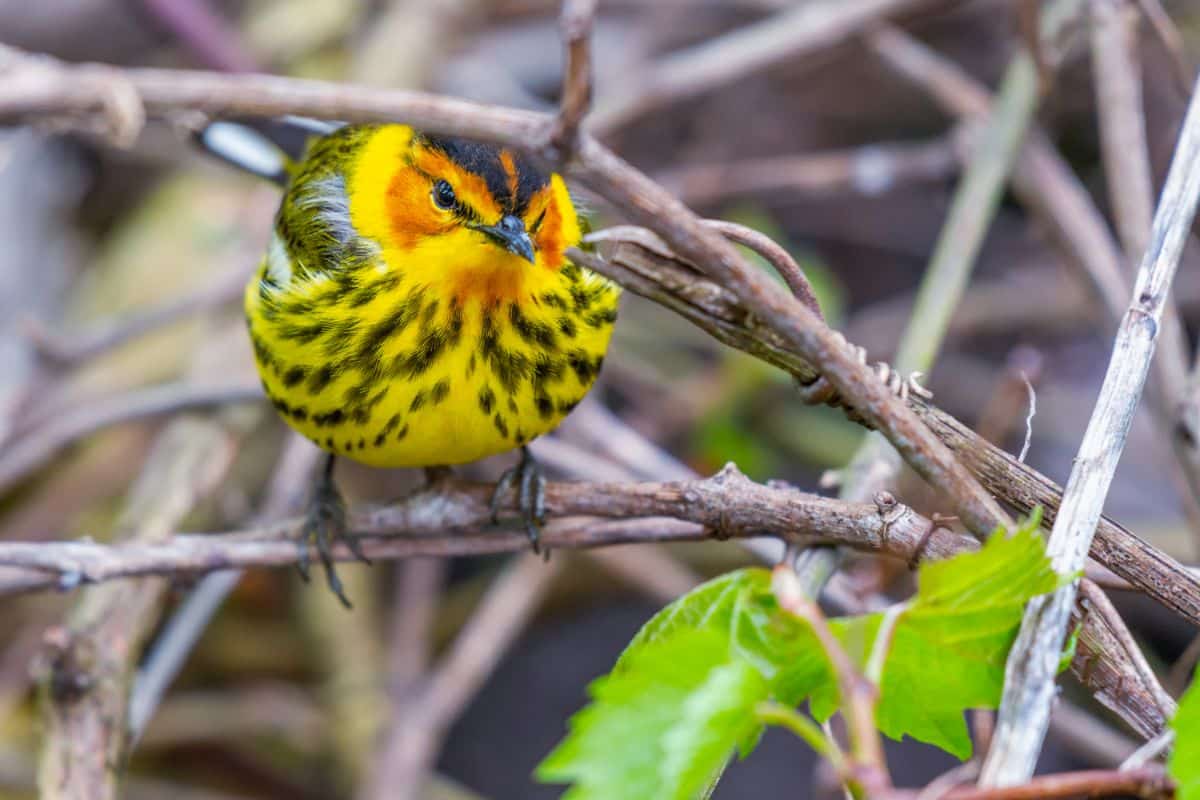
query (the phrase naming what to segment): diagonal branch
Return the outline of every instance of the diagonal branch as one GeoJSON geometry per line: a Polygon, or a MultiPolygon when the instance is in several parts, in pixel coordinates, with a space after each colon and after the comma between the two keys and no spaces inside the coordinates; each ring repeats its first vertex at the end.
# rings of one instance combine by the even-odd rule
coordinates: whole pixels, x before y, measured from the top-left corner
{"type": "MultiPolygon", "coordinates": [[[[887,437],[916,472],[947,495],[956,513],[977,536],[986,536],[1008,516],[953,455],[830,328],[798,300],[782,292],[769,277],[753,267],[718,233],[708,228],[677,199],[585,133],[567,171],[624,210],[632,220],[654,229],[674,250],[738,296],[748,309],[777,331],[786,346],[820,368],[825,379],[860,416],[887,437]]],[[[90,65],[71,67],[42,57],[34,61],[10,48],[1,48],[0,67],[7,61],[10,77],[0,94],[0,120],[46,118],[66,113],[84,115],[105,110],[93,87],[80,91],[81,76],[92,82],[108,77],[136,94],[146,113],[161,116],[189,110],[219,115],[269,115],[298,114],[351,121],[404,120],[438,133],[462,135],[535,151],[554,161],[558,154],[550,141],[555,119],[547,115],[477,104],[419,93],[264,76],[227,75],[185,70],[119,69],[90,65]]]]}
{"type": "MultiPolygon", "coordinates": [[[[1068,575],[1082,569],[1150,367],[1169,290],[1200,199],[1200,92],[1194,94],[1156,214],[1150,244],[1139,271],[1130,306],[1119,329],[1107,373],[1077,456],[1047,545],[1057,571],[1068,575]]],[[[1026,782],[1032,775],[1048,723],[1058,662],[1076,592],[1073,584],[1049,596],[1035,599],[1028,606],[1020,635],[1008,658],[1005,691],[993,744],[983,767],[981,785],[1006,786],[1026,782]]]]}
{"type": "MultiPolygon", "coordinates": [[[[873,504],[859,504],[813,496],[796,490],[752,483],[731,467],[711,478],[660,483],[552,483],[547,486],[547,510],[552,518],[542,532],[547,545],[557,549],[604,547],[608,545],[770,535],[789,540],[802,537],[895,557],[911,565],[976,549],[974,539],[945,530],[887,495],[880,495],[873,504]]],[[[178,535],[156,544],[103,545],[81,542],[0,543],[0,585],[0,594],[154,574],[173,575],[237,568],[293,564],[298,555],[294,543],[300,520],[292,520],[235,533],[215,535],[178,535]]],[[[351,517],[352,528],[364,537],[363,550],[374,559],[518,552],[529,546],[522,530],[490,527],[490,485],[449,479],[389,507],[356,511],[351,517]]],[[[1119,618],[1100,602],[1077,617],[1081,630],[1073,671],[1097,698],[1147,738],[1161,732],[1172,710],[1153,674],[1139,666],[1137,648],[1129,649],[1119,618]]],[[[354,558],[343,546],[334,553],[340,561],[354,558]]]]}
{"type": "MultiPolygon", "coordinates": [[[[779,336],[746,310],[728,292],[710,282],[699,279],[686,266],[631,244],[623,244],[606,260],[581,251],[572,251],[572,258],[624,284],[629,289],[675,311],[722,342],[739,349],[793,374],[801,384],[812,382],[817,375],[811,365],[786,347],[779,336]]],[[[910,395],[908,402],[925,423],[1006,506],[1025,515],[1039,505],[1045,509],[1047,523],[1054,520],[1063,491],[1052,481],[980,437],[973,430],[920,398],[910,395]]],[[[1111,520],[1101,518],[1091,553],[1096,560],[1194,624],[1200,624],[1200,582],[1179,563],[1111,520]]]]}
{"type": "Polygon", "coordinates": [[[559,113],[551,133],[551,143],[559,152],[561,161],[569,161],[577,143],[579,127],[589,107],[593,86],[591,52],[591,35],[596,13],[597,0],[564,0],[561,21],[566,51],[566,63],[563,80],[559,113]]]}

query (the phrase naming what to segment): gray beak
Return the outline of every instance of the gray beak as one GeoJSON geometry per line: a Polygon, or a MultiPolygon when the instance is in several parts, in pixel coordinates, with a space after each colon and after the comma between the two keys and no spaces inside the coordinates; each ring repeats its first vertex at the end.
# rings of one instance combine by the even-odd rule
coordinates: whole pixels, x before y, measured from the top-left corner
{"type": "Polygon", "coordinates": [[[472,227],[490,238],[509,252],[522,257],[531,263],[535,263],[534,247],[521,219],[513,215],[505,215],[496,226],[478,225],[472,227]]]}

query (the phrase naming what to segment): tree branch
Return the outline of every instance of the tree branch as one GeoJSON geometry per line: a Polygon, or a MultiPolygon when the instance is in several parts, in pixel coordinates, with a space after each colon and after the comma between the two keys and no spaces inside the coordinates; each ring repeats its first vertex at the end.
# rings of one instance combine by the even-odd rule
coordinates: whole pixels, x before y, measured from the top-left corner
{"type": "MultiPolygon", "coordinates": [[[[1200,199],[1200,92],[1193,96],[1156,214],[1150,244],[1142,263],[1130,305],[1118,331],[1110,364],[1095,408],[1081,444],[1047,545],[1056,570],[1067,575],[1082,569],[1150,367],[1169,290],[1200,199]]],[[[1032,775],[1048,723],[1059,657],[1076,591],[1074,583],[1049,596],[1037,598],[1028,605],[1019,638],[1009,654],[1004,695],[997,724],[997,732],[982,771],[982,785],[1007,786],[1026,782],[1032,775]]]]}
{"type": "MultiPolygon", "coordinates": [[[[672,309],[725,344],[735,347],[793,374],[802,385],[815,381],[818,375],[809,363],[789,350],[777,334],[748,312],[729,293],[710,282],[699,279],[687,267],[631,244],[623,244],[605,259],[577,250],[570,254],[578,262],[619,281],[634,292],[672,309]]],[[[1045,509],[1047,522],[1053,522],[1063,491],[1052,481],[980,437],[962,423],[916,396],[910,396],[907,401],[926,424],[1006,506],[1026,515],[1039,505],[1045,509]]],[[[1193,623],[1200,624],[1200,581],[1179,563],[1114,522],[1102,517],[1091,552],[1098,562],[1193,623]]]]}
{"type": "MultiPolygon", "coordinates": [[[[536,152],[554,161],[559,154],[552,144],[553,116],[472,103],[419,93],[256,75],[227,75],[179,70],[121,69],[92,65],[68,66],[40,57],[35,63],[9,47],[0,50],[0,67],[8,62],[10,76],[0,94],[0,121],[104,112],[103,93],[96,93],[94,82],[105,78],[134,93],[147,114],[162,116],[188,110],[218,115],[265,115],[298,114],[351,121],[404,120],[434,132],[481,139],[536,152]]],[[[798,300],[782,293],[770,278],[748,264],[720,234],[709,229],[678,200],[585,133],[567,171],[621,208],[631,219],[655,230],[673,249],[719,283],[730,288],[751,311],[777,331],[787,347],[821,368],[824,378],[858,414],[886,436],[918,474],[946,494],[957,514],[978,537],[1009,521],[1004,511],[938,440],[865,364],[858,363],[854,351],[798,300]]]]}

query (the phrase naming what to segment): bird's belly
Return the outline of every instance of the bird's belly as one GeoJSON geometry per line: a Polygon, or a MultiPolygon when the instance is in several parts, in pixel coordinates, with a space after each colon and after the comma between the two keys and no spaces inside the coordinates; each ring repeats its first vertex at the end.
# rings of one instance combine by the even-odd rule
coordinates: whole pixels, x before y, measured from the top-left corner
{"type": "MultiPolygon", "coordinates": [[[[489,335],[488,321],[467,318],[459,324],[451,341],[443,342],[431,358],[415,358],[428,341],[417,332],[405,340],[377,347],[367,358],[350,356],[318,367],[313,355],[321,352],[321,341],[293,341],[277,335],[286,330],[252,313],[248,316],[260,374],[267,395],[288,424],[326,451],[377,467],[420,467],[466,463],[515,448],[553,429],[586,394],[598,373],[611,331],[611,324],[580,327],[573,337],[556,336],[552,348],[539,348],[496,323],[489,335]]],[[[360,342],[371,325],[358,325],[360,342]]]]}

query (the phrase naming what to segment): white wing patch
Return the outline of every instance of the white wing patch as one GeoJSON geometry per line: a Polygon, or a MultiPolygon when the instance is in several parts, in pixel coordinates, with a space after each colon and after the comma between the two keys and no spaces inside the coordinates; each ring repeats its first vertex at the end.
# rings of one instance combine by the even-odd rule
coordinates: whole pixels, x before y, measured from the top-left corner
{"type": "Polygon", "coordinates": [[[323,224],[324,230],[341,245],[346,246],[358,237],[351,221],[348,197],[343,176],[337,172],[325,177],[310,181],[295,201],[298,208],[313,212],[323,224]]]}
{"type": "Polygon", "coordinates": [[[293,267],[285,246],[280,236],[276,233],[272,237],[268,247],[266,259],[266,272],[269,277],[278,287],[289,285],[294,273],[293,267]]]}

